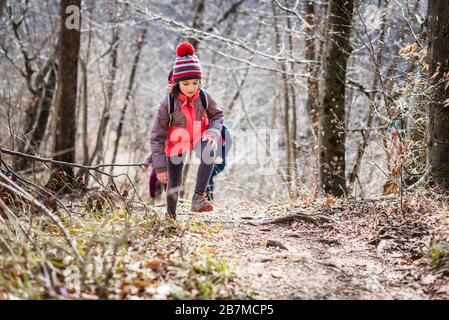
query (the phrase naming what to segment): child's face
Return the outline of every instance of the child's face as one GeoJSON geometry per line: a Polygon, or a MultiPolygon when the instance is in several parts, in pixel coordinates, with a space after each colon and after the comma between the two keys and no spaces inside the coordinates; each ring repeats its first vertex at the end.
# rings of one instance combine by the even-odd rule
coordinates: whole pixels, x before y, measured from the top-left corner
{"type": "Polygon", "coordinates": [[[192,79],[190,80],[183,80],[179,82],[180,89],[183,94],[188,97],[192,97],[198,89],[199,87],[199,80],[197,79],[192,79]]]}

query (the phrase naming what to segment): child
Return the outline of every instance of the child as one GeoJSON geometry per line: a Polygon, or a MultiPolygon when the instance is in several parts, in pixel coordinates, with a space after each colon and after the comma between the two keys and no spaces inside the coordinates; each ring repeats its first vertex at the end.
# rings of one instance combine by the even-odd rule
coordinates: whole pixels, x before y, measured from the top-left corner
{"type": "Polygon", "coordinates": [[[215,151],[223,123],[224,113],[209,93],[201,89],[202,70],[192,45],[186,42],[178,45],[176,49],[176,59],[169,80],[172,84],[171,92],[162,99],[153,123],[150,143],[152,151],[153,168],[156,172],[158,180],[162,183],[168,183],[167,190],[167,218],[176,220],[176,209],[179,191],[182,181],[183,166],[186,158],[186,153],[193,148],[200,156],[200,163],[197,175],[195,190],[192,200],[191,210],[195,212],[212,211],[213,207],[211,202],[207,199],[205,191],[214,165],[215,151]],[[206,106],[204,106],[203,100],[206,100],[206,106]]]}
{"type": "Polygon", "coordinates": [[[209,183],[206,189],[206,193],[209,200],[213,200],[214,186],[214,182],[213,180],[215,176],[221,173],[224,169],[226,165],[226,159],[228,154],[231,149],[232,145],[232,138],[228,128],[226,124],[223,124],[221,134],[221,139],[219,140],[217,153],[215,162],[212,173],[210,178],[209,183]]]}

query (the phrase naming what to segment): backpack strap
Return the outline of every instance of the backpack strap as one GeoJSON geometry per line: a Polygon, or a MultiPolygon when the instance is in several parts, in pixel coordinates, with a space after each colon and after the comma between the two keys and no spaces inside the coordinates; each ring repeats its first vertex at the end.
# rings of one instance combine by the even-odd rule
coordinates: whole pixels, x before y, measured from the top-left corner
{"type": "Polygon", "coordinates": [[[168,94],[167,98],[168,100],[168,105],[169,117],[169,121],[168,125],[170,128],[172,121],[172,116],[174,109],[174,96],[172,94],[168,94]]]}
{"type": "Polygon", "coordinates": [[[200,97],[204,110],[208,110],[207,109],[209,105],[208,104],[207,94],[206,96],[205,90],[201,89],[200,90],[200,97]]]}

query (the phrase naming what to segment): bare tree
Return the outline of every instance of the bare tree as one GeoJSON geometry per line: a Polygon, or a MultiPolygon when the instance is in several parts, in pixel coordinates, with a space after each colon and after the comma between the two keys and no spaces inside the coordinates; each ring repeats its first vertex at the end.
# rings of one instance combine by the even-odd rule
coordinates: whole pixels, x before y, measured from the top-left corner
{"type": "MultiPolygon", "coordinates": [[[[317,129],[318,125],[318,81],[319,65],[310,62],[307,66],[307,70],[309,74],[308,81],[308,94],[306,106],[311,124],[312,129],[314,136],[318,135],[317,129]]],[[[306,0],[304,5],[305,13],[305,18],[307,23],[305,26],[306,35],[305,42],[305,56],[307,60],[313,61],[317,59],[317,42],[315,36],[315,19],[316,21],[315,12],[315,3],[310,0],[306,0]]]]}
{"type": "MultiPolygon", "coordinates": [[[[75,162],[76,118],[77,89],[78,75],[78,64],[80,45],[80,22],[81,0],[62,0],[60,6],[60,15],[61,19],[60,24],[61,29],[60,36],[59,61],[59,83],[56,102],[56,134],[54,138],[54,159],[58,161],[71,162],[75,162]]],[[[64,166],[62,169],[69,179],[74,179],[74,174],[73,167],[64,166]]]]}
{"type": "Polygon", "coordinates": [[[449,1],[428,0],[428,25],[429,29],[428,58],[430,69],[430,73],[433,91],[432,101],[429,106],[428,149],[428,160],[432,174],[438,179],[436,180],[449,187],[449,89],[449,53],[446,46],[449,42],[449,1]]]}
{"type": "MultiPolygon", "coordinates": [[[[8,45],[2,42],[3,53],[7,59],[20,73],[24,79],[29,93],[31,97],[25,112],[22,126],[19,134],[15,138],[18,151],[24,153],[35,153],[39,148],[47,126],[47,123],[55,88],[55,70],[56,66],[54,53],[44,59],[45,55],[39,46],[31,45],[33,42],[33,37],[30,33],[28,24],[30,19],[29,15],[31,11],[31,4],[27,2],[20,6],[20,13],[17,17],[13,18],[11,9],[10,14],[12,33],[14,39],[14,43],[18,45],[23,62],[23,67],[16,62],[16,57],[10,56],[8,45]]],[[[14,163],[15,170],[22,170],[28,167],[30,160],[25,158],[18,158],[14,163]]]]}
{"type": "MultiPolygon", "coordinates": [[[[296,197],[298,189],[296,184],[298,181],[298,169],[296,164],[298,159],[298,134],[297,123],[298,119],[297,112],[297,98],[295,78],[289,78],[289,86],[290,98],[292,114],[290,136],[290,144],[292,161],[291,165],[293,173],[292,177],[294,182],[293,186],[292,195],[296,197]]],[[[293,58],[294,47],[293,44],[293,32],[289,31],[288,40],[289,57],[293,58]]],[[[292,30],[292,26],[291,19],[293,17],[289,12],[286,17],[286,25],[288,30],[292,30]]],[[[291,61],[290,66],[290,70],[294,75],[296,72],[295,67],[295,63],[291,61]]],[[[286,0],[284,4],[288,5],[288,0],[286,0]]]]}
{"type": "MultiPolygon", "coordinates": [[[[283,114],[283,126],[285,135],[286,157],[286,176],[288,189],[290,195],[292,192],[291,184],[294,170],[293,166],[293,162],[292,141],[293,141],[291,128],[290,123],[291,122],[290,115],[290,89],[289,80],[287,70],[288,65],[284,62],[280,62],[280,67],[283,72],[282,76],[283,86],[283,101],[284,105],[283,114]]],[[[272,2],[272,10],[274,18],[274,24],[275,42],[276,50],[279,51],[282,49],[281,42],[281,36],[279,28],[279,20],[277,16],[277,8],[274,2],[272,2]]]]}
{"type": "Polygon", "coordinates": [[[325,58],[323,62],[324,74],[324,78],[320,92],[322,95],[320,102],[319,155],[320,163],[320,183],[324,192],[338,196],[346,194],[345,161],[345,139],[346,135],[345,120],[345,88],[347,60],[351,53],[352,49],[349,41],[351,32],[353,9],[353,0],[335,0],[330,3],[328,19],[328,32],[326,42],[325,58]]]}

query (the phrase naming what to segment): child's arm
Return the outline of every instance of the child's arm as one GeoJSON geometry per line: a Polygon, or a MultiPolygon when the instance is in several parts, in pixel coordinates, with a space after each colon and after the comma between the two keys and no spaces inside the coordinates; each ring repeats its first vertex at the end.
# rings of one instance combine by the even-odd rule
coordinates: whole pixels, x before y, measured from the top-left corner
{"type": "Polygon", "coordinates": [[[167,137],[168,123],[169,117],[168,112],[168,108],[167,97],[165,96],[162,100],[155,116],[154,116],[151,133],[151,138],[150,142],[152,154],[152,163],[153,167],[157,173],[161,173],[167,171],[167,162],[165,154],[165,145],[167,137]]]}
{"type": "Polygon", "coordinates": [[[207,115],[209,120],[209,125],[207,131],[206,129],[206,134],[212,134],[217,142],[221,136],[221,132],[224,119],[224,113],[222,109],[216,102],[212,97],[210,93],[206,91],[208,102],[208,106],[206,110],[207,115]]]}

